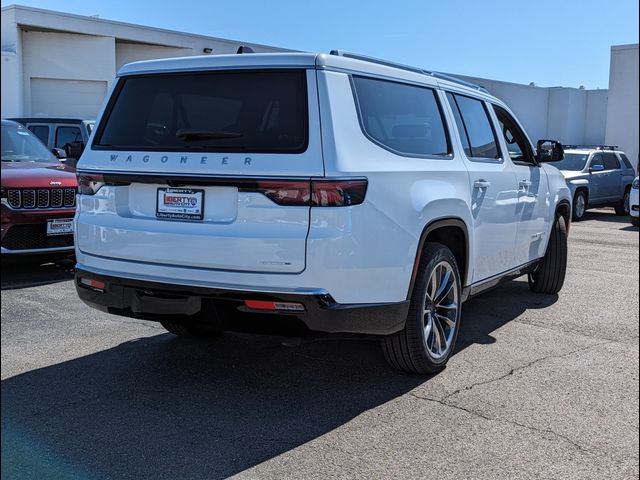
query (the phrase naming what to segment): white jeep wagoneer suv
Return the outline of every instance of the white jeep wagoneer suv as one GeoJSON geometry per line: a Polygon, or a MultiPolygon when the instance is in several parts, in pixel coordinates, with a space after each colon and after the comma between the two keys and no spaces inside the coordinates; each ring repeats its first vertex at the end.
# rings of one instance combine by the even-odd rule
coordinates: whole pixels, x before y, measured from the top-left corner
{"type": "Polygon", "coordinates": [[[78,293],[85,303],[110,313],[159,321],[170,333],[206,337],[227,329],[272,332],[349,332],[380,336],[386,360],[399,369],[421,373],[440,371],[452,354],[461,323],[462,302],[505,279],[527,274],[532,291],[553,294],[561,289],[565,275],[571,199],[565,180],[556,168],[543,162],[562,159],[562,145],[541,139],[535,147],[506,105],[480,88],[437,73],[336,51],[329,54],[242,54],[144,61],[123,66],[78,165],[79,193],[75,223],[78,293]]]}

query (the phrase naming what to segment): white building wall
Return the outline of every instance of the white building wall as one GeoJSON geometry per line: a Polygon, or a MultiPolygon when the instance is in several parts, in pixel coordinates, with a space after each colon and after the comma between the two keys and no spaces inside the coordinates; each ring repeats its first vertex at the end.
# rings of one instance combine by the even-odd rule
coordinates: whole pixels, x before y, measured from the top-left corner
{"type": "Polygon", "coordinates": [[[1,70],[1,77],[0,81],[2,86],[0,102],[2,110],[2,116],[6,117],[16,116],[21,114],[21,97],[19,94],[20,86],[19,61],[16,54],[12,52],[2,52],[0,72],[1,70]]]}
{"type": "Polygon", "coordinates": [[[1,100],[0,107],[2,111],[2,117],[6,117],[18,115],[22,115],[23,111],[22,57],[22,53],[21,30],[16,22],[15,11],[3,11],[0,22],[0,43],[2,52],[1,79],[1,100]]]}
{"type": "Polygon", "coordinates": [[[458,76],[464,80],[483,86],[493,95],[504,101],[516,115],[533,141],[544,138],[556,139],[568,144],[603,143],[607,111],[607,91],[559,87],[537,87],[475,77],[458,76]]]}
{"type": "Polygon", "coordinates": [[[588,90],[587,93],[584,132],[584,143],[589,144],[603,144],[605,141],[605,134],[607,111],[608,91],[606,90],[588,90]]]}
{"type": "Polygon", "coordinates": [[[545,138],[547,134],[548,100],[549,93],[546,89],[486,79],[465,77],[465,80],[481,85],[485,88],[493,95],[505,102],[514,113],[523,125],[534,143],[540,138],[545,138]]]}
{"type": "Polygon", "coordinates": [[[115,67],[117,72],[123,65],[136,61],[185,56],[193,55],[192,50],[188,48],[181,48],[151,45],[116,42],[115,47],[115,67]]]}
{"type": "MultiPolygon", "coordinates": [[[[111,37],[90,36],[58,33],[24,31],[22,35],[23,51],[23,84],[25,115],[54,116],[64,115],[72,116],[76,111],[71,104],[66,111],[64,104],[58,112],[46,108],[43,112],[42,104],[38,103],[38,110],[32,96],[37,83],[42,84],[44,79],[63,80],[69,82],[76,81],[80,86],[82,81],[105,83],[105,94],[115,75],[115,39],[111,37]]],[[[60,82],[49,82],[51,86],[60,85],[60,82]]],[[[51,91],[52,97],[58,92],[52,87],[51,91]]],[[[54,97],[49,105],[56,105],[54,97]]],[[[80,110],[85,117],[88,111],[80,110]]],[[[94,116],[97,112],[88,116],[94,116]]]]}
{"type": "Polygon", "coordinates": [[[611,49],[611,57],[606,132],[605,140],[607,144],[618,145],[625,153],[637,169],[639,155],[639,44],[614,46],[611,49]]]}
{"type": "Polygon", "coordinates": [[[97,96],[111,86],[118,68],[129,62],[149,59],[204,54],[206,48],[212,54],[235,53],[240,45],[245,45],[257,52],[286,51],[280,48],[136,25],[27,7],[13,5],[1,8],[1,40],[3,55],[1,116],[5,117],[36,116],[77,116],[92,118],[98,113],[97,96]]]}

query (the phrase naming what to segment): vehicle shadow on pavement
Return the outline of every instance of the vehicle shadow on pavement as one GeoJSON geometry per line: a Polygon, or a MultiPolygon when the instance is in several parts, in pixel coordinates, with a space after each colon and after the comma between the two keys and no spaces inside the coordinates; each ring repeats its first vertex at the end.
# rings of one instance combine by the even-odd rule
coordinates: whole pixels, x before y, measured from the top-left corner
{"type": "MultiPolygon", "coordinates": [[[[2,381],[2,476],[8,478],[221,478],[233,475],[315,439],[347,423],[359,415],[396,398],[429,381],[430,377],[399,373],[386,366],[376,341],[321,338],[293,347],[283,347],[281,338],[230,333],[210,342],[181,339],[165,334],[140,338],[103,351],[17,375],[2,381]]],[[[491,333],[530,308],[544,308],[557,298],[531,294],[525,282],[510,282],[466,304],[458,350],[473,344],[494,342],[491,333]]],[[[294,477],[296,466],[290,465],[294,477]]]]}
{"type": "Polygon", "coordinates": [[[63,259],[53,261],[49,260],[19,259],[12,259],[8,260],[3,258],[2,262],[1,277],[1,290],[6,290],[26,288],[60,282],[69,280],[73,278],[75,264],[73,260],[63,259]]]}
{"type": "Polygon", "coordinates": [[[608,209],[602,208],[603,209],[589,210],[584,214],[583,219],[578,223],[582,223],[586,221],[593,220],[630,225],[629,216],[623,215],[617,215],[613,208],[608,209]]]}

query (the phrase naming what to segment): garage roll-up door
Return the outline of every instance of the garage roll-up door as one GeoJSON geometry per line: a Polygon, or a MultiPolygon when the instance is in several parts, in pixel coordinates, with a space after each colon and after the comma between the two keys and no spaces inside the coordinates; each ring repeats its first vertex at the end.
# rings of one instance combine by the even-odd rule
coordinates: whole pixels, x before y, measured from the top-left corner
{"type": "Polygon", "coordinates": [[[59,79],[31,78],[31,116],[72,117],[77,117],[90,119],[95,118],[107,92],[107,82],[103,81],[69,80],[59,79]]]}

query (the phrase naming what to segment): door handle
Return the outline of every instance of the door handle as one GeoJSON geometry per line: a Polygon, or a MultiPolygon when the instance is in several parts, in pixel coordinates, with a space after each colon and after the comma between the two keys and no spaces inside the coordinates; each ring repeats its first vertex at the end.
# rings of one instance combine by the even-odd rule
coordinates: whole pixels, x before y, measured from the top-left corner
{"type": "Polygon", "coordinates": [[[523,191],[528,191],[532,184],[532,182],[527,180],[521,180],[519,183],[520,190],[523,191]]]}
{"type": "Polygon", "coordinates": [[[479,179],[474,182],[474,188],[482,190],[487,188],[490,187],[491,183],[488,181],[484,181],[486,180],[479,179]]]}

